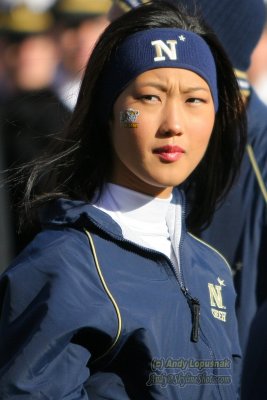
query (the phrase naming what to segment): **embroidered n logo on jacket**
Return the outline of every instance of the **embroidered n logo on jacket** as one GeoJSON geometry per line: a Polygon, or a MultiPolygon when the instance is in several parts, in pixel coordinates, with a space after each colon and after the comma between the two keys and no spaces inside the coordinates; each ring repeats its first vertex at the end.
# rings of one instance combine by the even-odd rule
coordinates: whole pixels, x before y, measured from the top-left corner
{"type": "Polygon", "coordinates": [[[223,288],[225,285],[224,280],[221,280],[219,277],[217,278],[218,284],[216,284],[208,283],[208,286],[210,298],[211,311],[213,316],[218,319],[224,322],[226,322],[227,311],[221,311],[226,309],[226,308],[223,303],[223,288]]]}

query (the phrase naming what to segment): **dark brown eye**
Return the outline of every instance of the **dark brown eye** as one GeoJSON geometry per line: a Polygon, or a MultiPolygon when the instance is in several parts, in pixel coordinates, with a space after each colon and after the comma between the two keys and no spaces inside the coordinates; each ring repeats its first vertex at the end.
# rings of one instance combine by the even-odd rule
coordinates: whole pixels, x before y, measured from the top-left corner
{"type": "Polygon", "coordinates": [[[160,100],[159,96],[153,95],[143,95],[142,94],[141,99],[146,100],[150,102],[155,102],[160,101],[160,100]]]}

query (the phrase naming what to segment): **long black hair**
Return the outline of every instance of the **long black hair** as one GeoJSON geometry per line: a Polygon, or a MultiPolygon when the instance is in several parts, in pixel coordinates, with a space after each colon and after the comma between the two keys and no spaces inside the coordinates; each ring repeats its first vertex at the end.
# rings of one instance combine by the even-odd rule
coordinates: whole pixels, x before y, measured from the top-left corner
{"type": "Polygon", "coordinates": [[[194,32],[202,37],[206,41],[210,48],[216,64],[218,81],[219,108],[216,114],[215,125],[206,154],[191,176],[186,181],[183,185],[190,199],[190,207],[187,219],[188,228],[192,231],[196,232],[209,222],[214,211],[217,201],[225,195],[231,186],[238,170],[243,155],[246,137],[246,124],[244,107],[232,67],[224,51],[213,33],[198,17],[189,15],[183,8],[161,1],[147,3],[130,11],[111,23],[102,34],[91,55],[84,74],[76,107],[68,126],[50,150],[47,156],[36,161],[32,166],[28,178],[22,203],[24,214],[30,220],[35,209],[46,202],[61,197],[90,201],[96,189],[100,190],[108,179],[112,166],[112,146],[109,130],[109,116],[101,114],[101,108],[106,99],[99,95],[99,83],[104,69],[112,52],[127,37],[135,32],[148,29],[165,27],[178,28],[194,32]]]}

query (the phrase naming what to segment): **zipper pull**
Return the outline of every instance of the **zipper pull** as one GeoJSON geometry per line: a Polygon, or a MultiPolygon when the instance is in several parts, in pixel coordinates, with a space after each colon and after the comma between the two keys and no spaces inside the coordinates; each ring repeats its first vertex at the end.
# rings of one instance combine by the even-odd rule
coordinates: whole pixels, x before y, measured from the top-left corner
{"type": "Polygon", "coordinates": [[[200,304],[199,300],[195,297],[192,297],[187,288],[183,286],[182,291],[186,298],[191,311],[192,319],[192,325],[191,338],[192,342],[197,343],[198,341],[199,333],[199,329],[200,309],[200,304]]]}
{"type": "Polygon", "coordinates": [[[200,313],[200,303],[198,299],[196,298],[192,298],[192,297],[188,299],[188,302],[191,310],[192,316],[192,323],[191,340],[196,343],[197,342],[198,342],[199,335],[199,331],[200,313]]]}
{"type": "Polygon", "coordinates": [[[191,311],[192,319],[191,341],[196,342],[194,343],[198,342],[199,335],[200,321],[200,303],[198,299],[191,296],[187,288],[183,286],[182,291],[186,298],[191,311]]]}

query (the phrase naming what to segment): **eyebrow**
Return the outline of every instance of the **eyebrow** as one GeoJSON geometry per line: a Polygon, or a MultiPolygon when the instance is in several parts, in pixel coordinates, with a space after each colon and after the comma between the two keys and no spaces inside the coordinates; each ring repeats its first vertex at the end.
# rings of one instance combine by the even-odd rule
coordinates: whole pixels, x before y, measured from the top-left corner
{"type": "Polygon", "coordinates": [[[148,86],[154,87],[160,90],[166,91],[167,89],[167,85],[164,84],[160,82],[147,81],[149,82],[145,82],[142,84],[140,84],[141,89],[142,88],[148,86]]]}
{"type": "MultiPolygon", "coordinates": [[[[142,88],[143,87],[149,86],[154,87],[158,89],[163,91],[167,91],[167,85],[161,82],[157,82],[150,81],[146,82],[145,82],[139,86],[142,88]]],[[[198,91],[201,91],[210,92],[210,91],[209,87],[199,86],[189,86],[182,90],[182,92],[186,94],[198,91]]]]}
{"type": "Polygon", "coordinates": [[[200,91],[203,91],[210,92],[210,91],[209,87],[195,86],[197,87],[191,86],[193,87],[188,87],[184,90],[182,91],[185,93],[200,91]]]}

